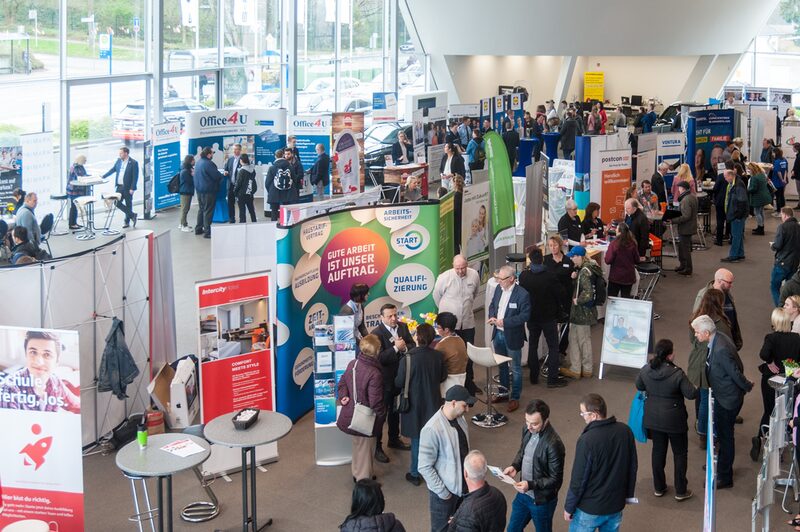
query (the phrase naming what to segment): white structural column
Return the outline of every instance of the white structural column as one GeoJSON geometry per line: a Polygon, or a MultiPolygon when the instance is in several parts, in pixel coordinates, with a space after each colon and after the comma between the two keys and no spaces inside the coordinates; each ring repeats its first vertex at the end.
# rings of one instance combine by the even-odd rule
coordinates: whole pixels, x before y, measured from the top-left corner
{"type": "Polygon", "coordinates": [[[577,61],[577,56],[563,56],[559,73],[554,90],[553,99],[556,102],[560,102],[567,99],[567,95],[572,79],[577,61]]]}
{"type": "Polygon", "coordinates": [[[703,82],[711,70],[718,56],[716,55],[700,55],[693,69],[687,78],[683,87],[678,94],[677,101],[686,102],[694,101],[703,82]]]}

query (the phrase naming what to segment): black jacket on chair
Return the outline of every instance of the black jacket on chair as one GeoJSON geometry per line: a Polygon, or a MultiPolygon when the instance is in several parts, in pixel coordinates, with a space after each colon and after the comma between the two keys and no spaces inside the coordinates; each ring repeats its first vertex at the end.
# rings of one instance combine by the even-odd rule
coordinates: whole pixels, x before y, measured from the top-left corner
{"type": "Polygon", "coordinates": [[[682,369],[669,362],[665,362],[653,370],[649,364],[642,368],[636,380],[636,389],[647,392],[647,398],[644,405],[643,428],[668,433],[684,433],[688,431],[687,414],[684,399],[694,399],[696,395],[696,389],[691,383],[682,369]]]}
{"type": "MultiPolygon", "coordinates": [[[[402,355],[396,351],[392,342],[392,335],[382,322],[370,332],[377,335],[381,342],[381,350],[378,356],[382,371],[385,391],[394,390],[394,380],[397,374],[399,361],[402,355]]],[[[401,322],[397,322],[397,335],[405,341],[407,349],[410,350],[417,345],[411,335],[407,326],[401,322]]]]}
{"type": "MultiPolygon", "coordinates": [[[[529,489],[534,491],[534,503],[540,505],[557,498],[559,490],[563,482],[563,476],[565,453],[564,444],[549,422],[540,434],[540,439],[534,451],[532,481],[528,481],[529,489]]],[[[520,448],[511,465],[520,473],[525,449],[532,436],[531,432],[524,427],[520,448]]]]}

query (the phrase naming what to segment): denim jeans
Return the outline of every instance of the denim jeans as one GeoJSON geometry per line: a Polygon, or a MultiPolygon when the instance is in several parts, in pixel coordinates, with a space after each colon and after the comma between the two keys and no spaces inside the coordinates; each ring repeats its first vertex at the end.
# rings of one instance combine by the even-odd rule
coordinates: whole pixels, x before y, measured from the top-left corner
{"type": "Polygon", "coordinates": [[[773,267],[771,275],[770,288],[773,300],[776,307],[778,307],[780,302],[780,289],[783,281],[787,280],[792,276],[792,272],[775,263],[773,267]]]}
{"type": "Polygon", "coordinates": [[[593,532],[597,529],[600,532],[617,532],[620,528],[622,520],[622,511],[613,514],[603,515],[595,515],[589,514],[577,509],[570,523],[569,532],[593,532]]]}
{"type": "Polygon", "coordinates": [[[461,497],[451,494],[450,498],[446,500],[441,499],[437,494],[429,490],[429,506],[431,522],[431,532],[442,532],[447,530],[449,518],[455,513],[461,501],[461,497]]]}
{"type": "Polygon", "coordinates": [[[754,212],[758,227],[764,227],[764,207],[762,206],[760,207],[754,207],[754,212]]]}
{"type": "Polygon", "coordinates": [[[542,504],[536,505],[531,497],[526,494],[517,493],[512,505],[512,512],[508,523],[507,532],[522,532],[532,519],[536,532],[551,532],[554,513],[557,505],[557,498],[542,504]]]}
{"type": "Polygon", "coordinates": [[[730,222],[731,226],[731,245],[729,253],[729,258],[741,258],[745,256],[743,241],[745,221],[741,219],[735,219],[730,222]]]}
{"type": "MultiPolygon", "coordinates": [[[[503,331],[497,329],[493,342],[493,346],[495,353],[511,357],[511,372],[512,382],[508,397],[512,400],[519,400],[521,395],[522,380],[521,365],[521,349],[511,349],[506,346],[505,336],[503,331]]],[[[500,384],[508,389],[509,386],[509,363],[500,364],[500,384]]]]}
{"type": "Polygon", "coordinates": [[[410,447],[411,445],[410,454],[411,454],[410,461],[409,473],[415,476],[419,477],[418,466],[419,446],[420,442],[420,438],[419,437],[415,438],[410,438],[410,447]]]}

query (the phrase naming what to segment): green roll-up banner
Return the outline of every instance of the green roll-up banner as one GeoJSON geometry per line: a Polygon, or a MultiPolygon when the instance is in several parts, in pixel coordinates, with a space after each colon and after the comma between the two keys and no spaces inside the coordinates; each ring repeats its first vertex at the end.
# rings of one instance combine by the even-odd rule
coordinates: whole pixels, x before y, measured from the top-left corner
{"type": "Polygon", "coordinates": [[[502,138],[498,133],[491,131],[484,136],[484,143],[488,168],[488,174],[490,186],[492,231],[494,249],[515,244],[515,220],[514,199],[511,168],[507,151],[502,138]]]}

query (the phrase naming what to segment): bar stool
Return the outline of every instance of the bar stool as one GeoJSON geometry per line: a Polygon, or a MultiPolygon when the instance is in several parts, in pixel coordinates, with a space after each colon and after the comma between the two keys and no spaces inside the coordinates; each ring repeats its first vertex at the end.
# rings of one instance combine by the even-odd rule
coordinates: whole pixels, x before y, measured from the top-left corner
{"type": "Polygon", "coordinates": [[[475,425],[486,428],[496,428],[504,425],[508,422],[508,418],[504,415],[496,412],[492,404],[492,397],[493,380],[491,374],[493,368],[512,360],[510,357],[493,353],[490,348],[477,347],[470,343],[467,343],[467,353],[469,358],[475,365],[484,366],[486,369],[486,384],[485,393],[487,410],[485,414],[480,414],[473,416],[472,421],[475,425]]]}
{"type": "Polygon", "coordinates": [[[102,235],[109,236],[120,234],[120,230],[111,229],[111,224],[113,220],[113,217],[116,211],[116,202],[122,199],[121,193],[104,193],[100,196],[104,202],[106,209],[106,218],[104,222],[102,235]]]}
{"type": "Polygon", "coordinates": [[[134,504],[135,514],[131,515],[128,520],[137,524],[139,532],[144,532],[143,522],[149,522],[151,532],[156,532],[155,519],[159,510],[158,508],[152,508],[146,480],[144,477],[132,475],[123,472],[123,475],[130,480],[131,488],[134,504]],[[140,481],[140,489],[143,493],[144,497],[144,510],[141,509],[136,486],[140,481]]]}
{"type": "MultiPolygon", "coordinates": [[[[186,505],[181,512],[180,516],[182,520],[193,523],[206,522],[218,516],[220,512],[220,508],[218,500],[210,485],[213,481],[206,481],[199,466],[196,466],[191,469],[199,481],[210,501],[198,501],[192,502],[186,505]]],[[[204,439],[204,425],[200,424],[190,426],[184,429],[183,433],[193,435],[204,439]]]]}
{"type": "Polygon", "coordinates": [[[69,234],[69,230],[59,230],[58,227],[59,223],[63,220],[65,211],[68,210],[69,200],[69,196],[65,194],[51,194],[50,199],[54,201],[60,201],[61,205],[55,220],[51,234],[55,236],[60,236],[69,234]]]}
{"type": "Polygon", "coordinates": [[[93,239],[96,237],[93,226],[93,206],[97,199],[95,196],[80,196],[73,200],[83,223],[83,231],[78,232],[75,239],[83,241],[93,239]]]}
{"type": "Polygon", "coordinates": [[[527,261],[527,256],[523,253],[508,253],[506,256],[506,260],[507,264],[514,267],[517,278],[519,275],[521,270],[524,269],[527,261]]]}

